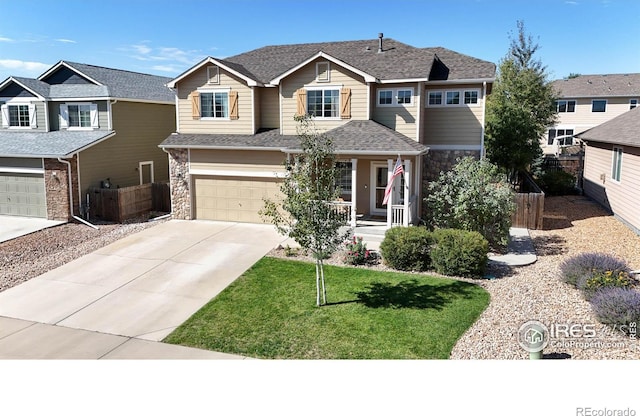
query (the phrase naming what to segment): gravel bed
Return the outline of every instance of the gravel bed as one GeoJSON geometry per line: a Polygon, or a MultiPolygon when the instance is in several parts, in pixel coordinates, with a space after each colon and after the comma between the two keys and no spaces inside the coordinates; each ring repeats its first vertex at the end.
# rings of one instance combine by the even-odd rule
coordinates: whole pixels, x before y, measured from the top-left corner
{"type": "Polygon", "coordinates": [[[103,223],[96,223],[98,230],[92,228],[86,225],[77,223],[68,223],[38,231],[15,239],[0,243],[0,292],[24,282],[129,235],[154,226],[166,220],[148,221],[146,217],[130,220],[123,224],[103,223]]]}

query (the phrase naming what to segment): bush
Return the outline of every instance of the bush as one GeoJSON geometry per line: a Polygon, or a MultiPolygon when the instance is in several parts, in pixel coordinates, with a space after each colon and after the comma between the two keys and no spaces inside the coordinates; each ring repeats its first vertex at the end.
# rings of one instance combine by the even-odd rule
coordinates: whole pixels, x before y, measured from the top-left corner
{"type": "Polygon", "coordinates": [[[609,254],[601,253],[583,253],[569,258],[562,262],[559,267],[563,281],[577,287],[580,281],[580,285],[586,284],[586,280],[598,273],[604,273],[608,271],[613,273],[622,272],[629,272],[630,268],[625,261],[609,254]]]}
{"type": "Polygon", "coordinates": [[[594,273],[590,276],[586,275],[578,279],[577,286],[583,293],[586,299],[590,299],[599,289],[610,287],[631,287],[634,282],[630,277],[628,273],[624,271],[609,271],[601,272],[599,271],[594,273]]]}
{"type": "Polygon", "coordinates": [[[538,181],[541,188],[546,194],[552,196],[573,194],[575,190],[576,178],[569,173],[561,170],[554,171],[545,171],[540,177],[538,181]]]}
{"type": "Polygon", "coordinates": [[[433,236],[435,243],[431,250],[431,256],[432,264],[436,271],[440,274],[462,276],[480,276],[484,275],[488,259],[489,243],[479,232],[453,229],[439,229],[434,231],[433,236]]]}
{"type": "Polygon", "coordinates": [[[346,243],[346,250],[344,258],[344,263],[352,265],[361,265],[365,264],[370,261],[372,256],[370,252],[367,248],[365,243],[363,243],[363,238],[354,236],[352,241],[346,243]]]}
{"type": "Polygon", "coordinates": [[[427,207],[427,214],[426,221],[431,228],[452,228],[478,232],[486,238],[492,246],[505,246],[508,242],[509,229],[511,225],[511,217],[516,208],[515,201],[515,193],[502,172],[494,165],[486,161],[478,161],[469,156],[458,161],[451,171],[441,173],[437,181],[431,182],[429,186],[429,194],[424,200],[427,207]]]}
{"type": "Polygon", "coordinates": [[[384,239],[380,245],[380,252],[385,263],[391,267],[400,270],[410,270],[423,271],[429,269],[431,265],[430,251],[433,240],[430,232],[424,227],[395,227],[386,231],[384,239]]]}
{"type": "Polygon", "coordinates": [[[598,320],[603,324],[619,326],[623,331],[629,332],[630,327],[636,329],[640,319],[640,293],[636,290],[625,287],[609,287],[598,290],[591,299],[592,308],[598,320]]]}

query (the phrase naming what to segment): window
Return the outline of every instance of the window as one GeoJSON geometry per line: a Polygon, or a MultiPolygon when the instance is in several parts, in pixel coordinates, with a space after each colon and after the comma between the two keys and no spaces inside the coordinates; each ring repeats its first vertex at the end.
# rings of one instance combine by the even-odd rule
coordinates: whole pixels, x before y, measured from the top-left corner
{"type": "Polygon", "coordinates": [[[8,105],[9,123],[9,127],[30,127],[29,106],[25,104],[26,105],[8,105]]]}
{"type": "Polygon", "coordinates": [[[378,104],[381,105],[392,105],[393,101],[393,91],[391,90],[381,90],[380,92],[379,90],[379,95],[378,104]]]}
{"type": "Polygon", "coordinates": [[[335,118],[339,117],[339,89],[329,89],[325,90],[307,90],[307,113],[313,117],[322,118],[335,118]]]}
{"type": "Polygon", "coordinates": [[[219,67],[217,66],[210,66],[208,67],[207,68],[207,77],[208,81],[206,81],[210,84],[218,84],[220,83],[219,74],[219,67]]]}
{"type": "Polygon", "coordinates": [[[329,62],[320,62],[316,63],[316,81],[321,82],[329,82],[330,80],[330,67],[329,62]]]}
{"type": "Polygon", "coordinates": [[[606,112],[606,107],[607,101],[605,100],[593,100],[592,103],[592,112],[606,112]]]}
{"type": "Polygon", "coordinates": [[[403,106],[412,105],[413,101],[413,89],[390,89],[388,90],[378,90],[378,106],[403,106]]]}
{"type": "Polygon", "coordinates": [[[478,102],[478,91],[465,91],[464,94],[464,104],[477,104],[478,102]]]}
{"type": "Polygon", "coordinates": [[[567,112],[575,112],[576,101],[574,100],[560,100],[556,101],[556,109],[558,113],[567,112]]]}
{"type": "Polygon", "coordinates": [[[398,90],[398,93],[397,98],[398,104],[410,104],[412,103],[412,99],[413,91],[411,90],[398,90]]]}
{"type": "Polygon", "coordinates": [[[442,105],[442,92],[436,91],[430,91],[428,94],[428,105],[442,105]]]}
{"type": "Polygon", "coordinates": [[[87,103],[82,105],[68,105],[68,127],[91,127],[91,107],[87,103]]]}
{"type": "Polygon", "coordinates": [[[352,162],[337,162],[336,165],[337,174],[336,185],[340,190],[340,194],[352,194],[352,187],[351,189],[352,181],[352,162]]]}
{"type": "Polygon", "coordinates": [[[573,137],[563,137],[561,136],[573,136],[575,130],[571,129],[550,129],[548,133],[548,145],[554,144],[554,139],[557,137],[562,137],[558,141],[558,144],[562,146],[571,145],[573,144],[573,137]]]}
{"type": "Polygon", "coordinates": [[[2,124],[2,128],[26,129],[27,128],[36,128],[36,108],[34,104],[27,102],[15,102],[7,101],[9,102],[0,101],[0,111],[2,124]]]}
{"type": "Polygon", "coordinates": [[[460,92],[458,91],[447,91],[446,96],[446,104],[449,105],[456,105],[460,104],[460,92]]]}
{"type": "Polygon", "coordinates": [[[638,103],[638,99],[630,99],[630,110],[631,110],[637,107],[638,103]]]}
{"type": "Polygon", "coordinates": [[[200,102],[201,118],[229,118],[229,107],[228,103],[229,99],[229,92],[200,92],[200,102]]]}
{"type": "Polygon", "coordinates": [[[623,149],[619,147],[613,147],[613,155],[612,172],[611,177],[612,175],[612,180],[619,182],[621,181],[621,167],[622,163],[623,149]]]}

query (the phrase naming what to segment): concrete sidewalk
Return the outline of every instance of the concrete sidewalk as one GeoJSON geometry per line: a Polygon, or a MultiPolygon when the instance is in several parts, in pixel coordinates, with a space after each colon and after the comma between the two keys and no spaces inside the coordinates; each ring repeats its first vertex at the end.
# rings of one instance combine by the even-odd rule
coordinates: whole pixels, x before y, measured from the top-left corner
{"type": "Polygon", "coordinates": [[[502,255],[490,256],[488,261],[510,266],[523,266],[532,264],[537,261],[537,257],[533,243],[528,230],[525,228],[510,228],[509,237],[509,242],[507,248],[507,254],[502,255]]]}
{"type": "Polygon", "coordinates": [[[64,221],[57,221],[40,218],[3,215],[0,215],[0,243],[47,228],[66,223],[64,221]]]}
{"type": "Polygon", "coordinates": [[[184,358],[190,354],[200,359],[203,354],[211,358],[221,358],[216,355],[148,341],[160,341],[284,239],[269,225],[263,225],[220,222],[172,220],[130,236],[13,288],[0,292],[0,358],[184,358]]]}

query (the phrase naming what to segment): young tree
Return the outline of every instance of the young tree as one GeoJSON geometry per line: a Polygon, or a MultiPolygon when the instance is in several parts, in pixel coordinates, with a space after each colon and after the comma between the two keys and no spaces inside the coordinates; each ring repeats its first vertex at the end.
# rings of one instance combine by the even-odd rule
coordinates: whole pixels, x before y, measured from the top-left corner
{"type": "Polygon", "coordinates": [[[554,123],[556,116],[555,102],[557,98],[546,73],[546,69],[539,60],[534,58],[535,52],[539,49],[539,45],[534,43],[531,35],[526,35],[523,21],[518,21],[518,35],[515,39],[511,36],[511,44],[508,54],[499,64],[497,77],[487,101],[487,111],[485,143],[489,160],[507,171],[512,182],[516,180],[518,171],[528,169],[534,161],[542,156],[540,141],[549,125],[554,123]]]}
{"type": "Polygon", "coordinates": [[[336,186],[338,174],[336,167],[336,160],[331,139],[325,135],[317,132],[309,116],[296,116],[298,137],[300,138],[302,153],[295,155],[285,163],[288,173],[281,186],[281,191],[285,198],[281,203],[267,199],[260,214],[271,221],[280,233],[293,239],[303,248],[311,252],[316,261],[316,305],[326,304],[326,292],[323,263],[343,243],[348,239],[350,232],[341,232],[341,227],[348,225],[329,202],[338,200],[340,190],[336,186]]]}

